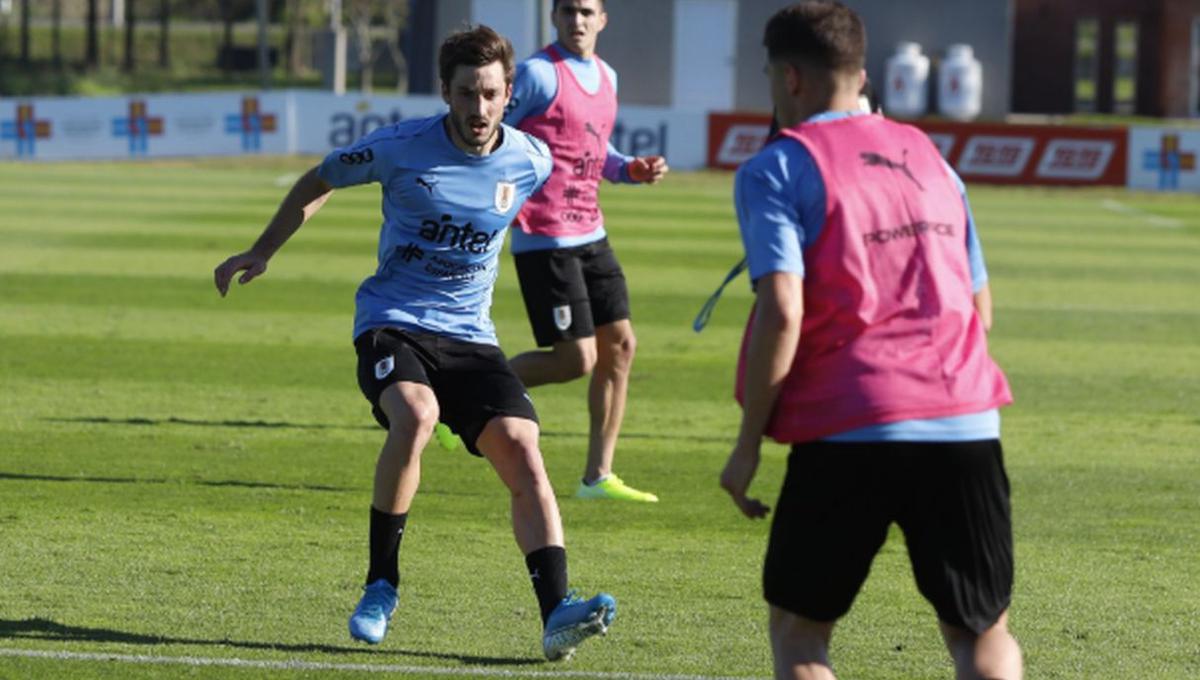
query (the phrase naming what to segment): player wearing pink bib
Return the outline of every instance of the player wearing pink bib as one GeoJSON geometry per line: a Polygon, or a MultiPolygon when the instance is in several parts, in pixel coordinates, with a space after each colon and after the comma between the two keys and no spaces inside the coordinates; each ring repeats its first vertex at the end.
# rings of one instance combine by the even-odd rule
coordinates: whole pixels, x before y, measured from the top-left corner
{"type": "Polygon", "coordinates": [[[1022,675],[1020,649],[1006,627],[1013,577],[1011,508],[999,437],[999,408],[1012,400],[1005,377],[988,355],[986,337],[992,311],[981,253],[960,183],[927,137],[915,128],[856,111],[864,78],[865,30],[858,15],[838,2],[803,2],[775,13],[765,29],[772,97],[782,131],[739,169],[735,182],[735,201],[756,299],[739,360],[737,395],[744,409],[739,436],[721,476],[721,485],[748,518],[765,517],[770,508],[746,494],[758,466],[763,435],[793,446],[775,511],[763,571],[763,593],[770,607],[770,634],[777,678],[832,679],[828,648],[835,624],[848,611],[893,523],[902,530],[918,591],[932,604],[959,679],[1014,680],[1022,675]]]}
{"type": "Polygon", "coordinates": [[[545,348],[513,356],[511,366],[527,387],[569,381],[591,373],[588,398],[590,420],[587,463],[576,495],[582,498],[657,501],[656,495],[628,487],[612,470],[615,447],[624,414],[629,377],[636,346],[624,274],[608,241],[598,200],[599,182],[656,183],[669,170],[662,157],[633,158],[620,154],[609,142],[617,116],[617,85],[615,72],[595,54],[596,39],[607,21],[603,0],[555,0],[552,15],[558,40],[520,64],[505,122],[547,142],[554,157],[554,170],[540,192],[529,199],[516,220],[512,235],[512,250],[526,308],[538,347],[545,348]]]}

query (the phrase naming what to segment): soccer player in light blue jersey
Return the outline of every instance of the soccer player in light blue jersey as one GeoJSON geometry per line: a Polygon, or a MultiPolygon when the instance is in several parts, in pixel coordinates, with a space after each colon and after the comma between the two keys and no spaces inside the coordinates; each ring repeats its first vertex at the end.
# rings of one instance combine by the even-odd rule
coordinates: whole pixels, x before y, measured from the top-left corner
{"type": "Polygon", "coordinates": [[[508,225],[527,198],[544,184],[551,170],[550,153],[542,142],[500,122],[511,93],[514,68],[511,43],[484,25],[449,36],[440,48],[439,70],[448,113],[384,127],[345,148],[336,150],[298,180],[259,239],[249,250],[231,257],[215,269],[215,284],[223,297],[237,272],[243,285],[265,272],[270,258],[328,198],[333,189],[368,183],[381,184],[383,215],[376,272],[362,283],[357,294],[354,333],[360,387],[387,435],[376,465],[369,531],[370,559],[363,597],[348,623],[352,638],[374,644],[382,641],[398,601],[398,550],[419,481],[421,454],[440,418],[460,437],[470,452],[487,459],[510,492],[514,535],[525,558],[543,619],[543,651],[551,661],[569,657],[582,640],[605,631],[615,616],[616,601],[604,592],[588,600],[568,596],[566,552],[558,507],[538,446],[538,420],[532,403],[498,347],[489,312],[500,252],[508,225]]]}
{"type": "Polygon", "coordinates": [[[738,437],[719,480],[739,510],[749,518],[764,518],[771,509],[747,493],[760,461],[763,437],[791,445],[787,471],[776,505],[763,571],[763,594],[769,605],[769,630],[777,678],[833,680],[829,648],[834,629],[851,606],[894,522],[901,528],[918,590],[931,604],[958,678],[1021,678],[1020,648],[1006,627],[1013,582],[1012,520],[996,410],[1013,400],[1005,378],[988,353],[986,332],[991,320],[991,302],[981,250],[962,186],[923,131],[857,110],[865,74],[866,32],[861,17],[840,2],[809,0],[780,9],[764,27],[770,88],[781,130],[763,150],[740,167],[735,181],[735,205],[757,301],[742,342],[737,391],[744,410],[738,437]]]}

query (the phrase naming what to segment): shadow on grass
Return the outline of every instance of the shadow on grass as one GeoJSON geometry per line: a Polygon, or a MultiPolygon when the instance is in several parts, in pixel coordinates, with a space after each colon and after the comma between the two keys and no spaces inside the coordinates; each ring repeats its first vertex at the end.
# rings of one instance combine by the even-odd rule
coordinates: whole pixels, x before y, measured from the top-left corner
{"type": "MultiPolygon", "coordinates": [[[[116,418],[101,416],[92,417],[42,418],[48,422],[84,424],[147,426],[180,425],[206,427],[316,430],[381,430],[377,425],[346,425],[311,423],[294,423],[283,421],[243,420],[207,420],[177,417],[155,418],[140,417],[116,418]]],[[[728,444],[732,445],[735,433],[725,436],[684,435],[668,433],[659,434],[655,433],[623,432],[619,435],[623,439],[665,440],[728,444]]],[[[574,432],[543,430],[539,435],[544,438],[585,438],[589,435],[585,432],[574,432]]]]}
{"type": "Polygon", "coordinates": [[[242,420],[205,420],[175,417],[159,418],[132,417],[127,418],[97,417],[43,418],[49,422],[118,425],[150,426],[169,425],[183,425],[208,427],[318,430],[379,430],[377,425],[342,425],[311,423],[294,423],[282,421],[242,420]]]}
{"type": "Polygon", "coordinates": [[[398,655],[408,657],[455,661],[470,665],[530,665],[544,663],[538,658],[492,657],[424,651],[318,644],[291,644],[223,639],[219,640],[194,639],[142,634],[109,629],[66,625],[42,618],[18,620],[0,619],[0,639],[18,639],[57,642],[85,642],[139,645],[187,645],[298,653],[317,653],[347,655],[370,655],[376,658],[398,655]]]}
{"type": "Polygon", "coordinates": [[[338,487],[322,485],[285,484],[232,480],[193,480],[150,478],[78,476],[69,476],[0,472],[0,480],[103,483],[116,484],[184,484],[217,487],[233,487],[238,488],[338,492],[358,491],[358,488],[338,487]]]}

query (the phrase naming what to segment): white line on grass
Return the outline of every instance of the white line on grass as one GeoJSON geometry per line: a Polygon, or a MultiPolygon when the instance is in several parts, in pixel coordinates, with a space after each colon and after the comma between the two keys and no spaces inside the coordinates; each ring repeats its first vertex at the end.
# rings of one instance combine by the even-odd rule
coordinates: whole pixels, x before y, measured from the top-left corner
{"type": "Polygon", "coordinates": [[[90,661],[158,665],[176,665],[198,667],[225,667],[307,671],[345,671],[375,673],[390,673],[402,675],[493,677],[503,678],[570,678],[604,680],[756,680],[753,678],[691,675],[576,671],[494,670],[474,667],[454,668],[449,667],[313,662],[298,660],[260,660],[232,658],[158,656],[0,648],[0,657],[15,657],[70,661],[90,661]]]}
{"type": "Polygon", "coordinates": [[[1182,226],[1182,222],[1177,219],[1155,215],[1134,207],[1126,205],[1118,201],[1110,199],[1104,199],[1101,204],[1105,209],[1122,214],[1137,217],[1154,226],[1170,228],[1178,228],[1182,226]]]}

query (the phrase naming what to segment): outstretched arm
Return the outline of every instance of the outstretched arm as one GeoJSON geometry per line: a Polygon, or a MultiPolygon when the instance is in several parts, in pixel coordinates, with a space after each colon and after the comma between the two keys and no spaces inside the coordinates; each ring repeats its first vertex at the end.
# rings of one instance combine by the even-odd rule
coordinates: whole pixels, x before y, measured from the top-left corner
{"type": "Polygon", "coordinates": [[[669,167],[664,157],[660,156],[633,157],[623,155],[610,141],[608,145],[605,165],[602,173],[605,179],[615,183],[657,183],[668,173],[669,167]]]}
{"type": "Polygon", "coordinates": [[[799,339],[803,309],[803,279],[795,273],[776,272],[762,276],[756,283],[757,300],[747,354],[742,422],[738,438],[721,476],[720,482],[742,512],[750,518],[764,517],[770,510],[765,504],[746,495],[759,463],[761,442],[781,387],[791,367],[799,339]]]}
{"type": "Polygon", "coordinates": [[[214,282],[222,298],[226,295],[233,277],[240,271],[244,272],[238,280],[239,284],[246,284],[266,271],[268,261],[299,228],[308,219],[319,210],[332,192],[332,186],[318,176],[318,167],[313,167],[296,181],[282,202],[274,216],[254,244],[246,251],[230,257],[214,269],[214,282]]]}

